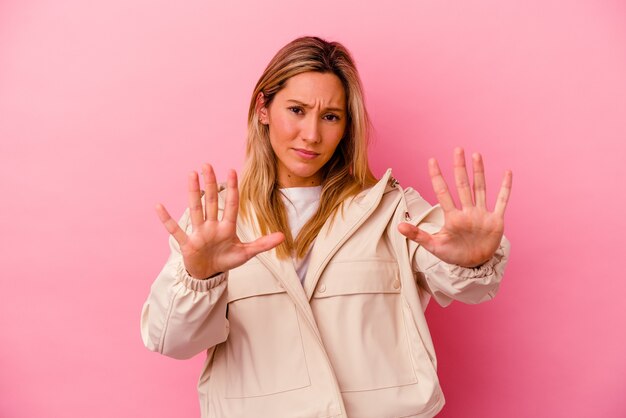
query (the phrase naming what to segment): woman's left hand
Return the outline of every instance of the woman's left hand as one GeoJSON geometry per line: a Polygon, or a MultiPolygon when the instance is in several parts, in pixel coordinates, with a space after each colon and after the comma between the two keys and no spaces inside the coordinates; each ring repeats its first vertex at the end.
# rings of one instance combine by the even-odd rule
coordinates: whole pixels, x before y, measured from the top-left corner
{"type": "Polygon", "coordinates": [[[454,154],[454,169],[455,181],[461,205],[460,209],[456,207],[435,158],[429,160],[429,172],[433,187],[444,214],[444,225],[440,231],[432,235],[408,223],[402,223],[397,227],[402,234],[421,245],[444,262],[465,267],[476,267],[488,261],[498,248],[504,231],[504,213],[510,195],[512,184],[512,171],[506,170],[493,212],[488,211],[486,203],[486,188],[483,162],[480,154],[473,154],[473,195],[466,168],[463,148],[456,148],[454,154]]]}

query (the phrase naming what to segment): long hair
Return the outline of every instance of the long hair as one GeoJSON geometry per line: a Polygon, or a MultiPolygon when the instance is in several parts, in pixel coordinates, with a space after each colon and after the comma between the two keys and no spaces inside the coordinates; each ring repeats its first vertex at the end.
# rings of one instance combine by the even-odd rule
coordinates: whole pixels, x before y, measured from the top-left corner
{"type": "Polygon", "coordinates": [[[248,115],[248,129],[245,164],[241,183],[240,210],[242,216],[248,219],[251,215],[249,207],[253,209],[262,234],[278,231],[284,232],[285,240],[276,249],[278,257],[285,258],[292,256],[303,257],[328,218],[335,215],[343,202],[376,182],[368,163],[367,152],[370,124],[364,102],[362,86],[354,61],[346,48],[338,42],[328,42],[317,37],[300,37],[286,45],[273,57],[255,86],[250,103],[248,115]],[[257,113],[257,98],[261,92],[264,96],[266,108],[270,105],[277,92],[283,88],[287,80],[295,75],[309,71],[335,74],[340,80],[345,91],[347,114],[347,121],[344,135],[331,158],[322,168],[322,190],[319,209],[302,228],[297,237],[291,235],[277,180],[277,159],[272,149],[269,137],[269,126],[260,123],[257,113]]]}

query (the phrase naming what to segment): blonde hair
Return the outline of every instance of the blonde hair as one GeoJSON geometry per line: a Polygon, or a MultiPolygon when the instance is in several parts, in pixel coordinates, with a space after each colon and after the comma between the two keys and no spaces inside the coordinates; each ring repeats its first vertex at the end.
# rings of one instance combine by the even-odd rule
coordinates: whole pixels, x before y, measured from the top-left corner
{"type": "Polygon", "coordinates": [[[249,220],[252,207],[262,234],[278,231],[284,232],[285,240],[276,249],[279,258],[286,258],[294,254],[300,258],[304,256],[328,218],[335,215],[343,202],[376,182],[368,164],[367,151],[370,124],[365,106],[361,82],[353,60],[347,49],[339,42],[328,42],[317,37],[301,37],[284,46],[272,59],[256,84],[251,99],[248,116],[248,132],[245,164],[241,183],[240,210],[242,216],[249,220]],[[287,80],[295,75],[310,71],[335,74],[340,80],[345,90],[346,99],[347,121],[344,135],[331,158],[322,169],[322,191],[318,210],[302,228],[297,237],[291,235],[277,180],[277,160],[270,143],[268,126],[260,123],[257,113],[257,98],[261,92],[265,98],[264,107],[269,106],[277,92],[283,88],[287,80]]]}

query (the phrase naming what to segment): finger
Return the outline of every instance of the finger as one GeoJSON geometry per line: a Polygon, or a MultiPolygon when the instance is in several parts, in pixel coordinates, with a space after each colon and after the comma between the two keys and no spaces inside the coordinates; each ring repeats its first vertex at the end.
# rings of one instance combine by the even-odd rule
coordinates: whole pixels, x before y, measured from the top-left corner
{"type": "Polygon", "coordinates": [[[415,226],[408,223],[399,223],[398,228],[399,232],[408,238],[416,242],[421,245],[428,250],[432,252],[431,250],[433,246],[433,240],[431,235],[415,226]]]}
{"type": "Polygon", "coordinates": [[[223,220],[230,223],[234,226],[236,223],[238,210],[239,200],[237,180],[237,176],[235,170],[230,170],[228,174],[227,183],[227,190],[225,206],[224,211],[223,220]]]}
{"type": "Polygon", "coordinates": [[[464,150],[459,147],[454,150],[454,174],[456,186],[460,201],[462,207],[469,207],[473,206],[472,194],[467,173],[464,150]]]}
{"type": "Polygon", "coordinates": [[[275,247],[284,241],[285,237],[283,233],[277,232],[258,238],[257,240],[244,244],[244,245],[248,259],[253,257],[262,252],[267,251],[275,247]]]}
{"type": "Polygon", "coordinates": [[[482,157],[479,153],[474,153],[472,157],[473,163],[473,183],[474,197],[476,206],[482,209],[486,209],[486,185],[484,169],[484,165],[482,157]]]}
{"type": "Polygon", "coordinates": [[[218,194],[216,178],[212,166],[208,164],[204,164],[202,168],[205,191],[204,200],[205,198],[205,213],[207,221],[217,221],[218,205],[218,194]]]}
{"type": "Polygon", "coordinates": [[[454,202],[449,192],[448,187],[442,175],[436,159],[432,158],[428,161],[429,168],[429,172],[431,179],[432,185],[435,192],[437,198],[444,212],[448,212],[455,209],[454,202]]]}
{"type": "Polygon", "coordinates": [[[494,213],[498,214],[499,216],[503,217],[511,193],[512,185],[512,173],[510,170],[506,170],[504,178],[496,202],[494,213]]]}
{"type": "Polygon", "coordinates": [[[166,229],[174,238],[178,243],[181,247],[187,240],[187,236],[185,232],[181,229],[177,222],[173,219],[165,208],[162,204],[157,204],[155,209],[159,218],[166,229]]]}
{"type": "Polygon", "coordinates": [[[204,218],[202,205],[201,200],[201,189],[200,191],[198,173],[194,171],[189,173],[188,182],[188,204],[190,212],[191,223],[194,230],[198,227],[204,222],[204,218]]]}

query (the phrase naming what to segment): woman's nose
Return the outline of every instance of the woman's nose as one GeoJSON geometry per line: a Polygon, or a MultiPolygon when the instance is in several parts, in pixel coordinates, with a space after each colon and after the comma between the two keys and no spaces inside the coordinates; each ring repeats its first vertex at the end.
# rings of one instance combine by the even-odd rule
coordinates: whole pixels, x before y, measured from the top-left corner
{"type": "Polygon", "coordinates": [[[310,112],[304,120],[302,128],[301,133],[302,138],[307,142],[313,143],[317,143],[321,141],[319,125],[319,120],[318,116],[313,113],[315,112],[310,112]]]}

